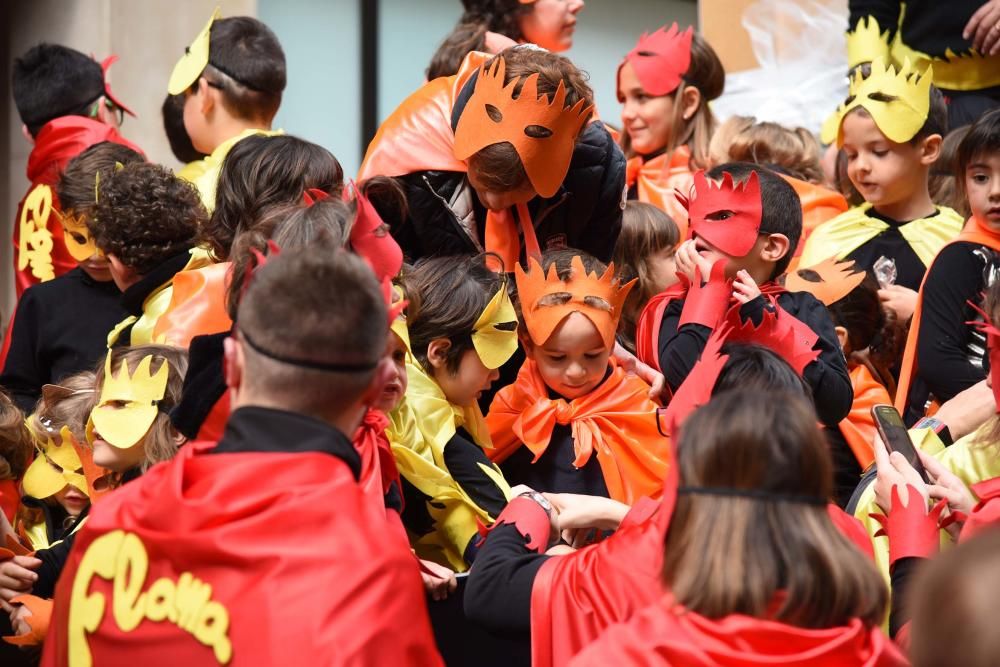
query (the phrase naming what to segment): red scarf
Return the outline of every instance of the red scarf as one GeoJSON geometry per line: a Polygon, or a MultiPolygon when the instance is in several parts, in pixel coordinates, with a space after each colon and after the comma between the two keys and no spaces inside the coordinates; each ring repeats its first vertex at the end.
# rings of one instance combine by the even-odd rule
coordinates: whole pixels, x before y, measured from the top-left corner
{"type": "Polygon", "coordinates": [[[359,483],[366,496],[378,507],[384,507],[384,498],[394,481],[401,490],[400,478],[386,433],[389,421],[383,412],[370,407],[354,434],[353,443],[361,458],[361,471],[359,483]]]}

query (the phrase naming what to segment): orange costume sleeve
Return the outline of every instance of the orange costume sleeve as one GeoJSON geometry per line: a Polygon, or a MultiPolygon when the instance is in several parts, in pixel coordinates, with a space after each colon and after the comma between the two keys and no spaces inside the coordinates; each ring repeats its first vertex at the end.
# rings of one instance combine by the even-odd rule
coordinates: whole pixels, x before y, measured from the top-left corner
{"type": "Polygon", "coordinates": [[[174,277],[171,300],[165,313],[157,320],[154,330],[154,340],[163,340],[180,347],[188,347],[193,336],[226,332],[233,326],[226,309],[225,298],[231,263],[224,262],[178,272],[174,277]]]}
{"type": "Polygon", "coordinates": [[[800,200],[803,212],[803,226],[801,238],[794,254],[795,258],[800,255],[807,239],[813,230],[819,225],[847,211],[849,207],[848,203],[843,195],[828,188],[791,177],[782,175],[782,178],[792,186],[800,200]]]}
{"type": "Polygon", "coordinates": [[[611,498],[631,505],[643,496],[659,499],[667,469],[669,442],[657,431],[656,406],[648,397],[648,385],[638,378],[630,375],[612,358],[612,372],[604,382],[587,395],[573,400],[551,399],[533,360],[526,360],[515,383],[501,390],[496,397],[486,418],[494,447],[485,451],[494,462],[502,462],[523,444],[533,452],[536,461],[544,454],[556,423],[571,425],[575,454],[574,466],[581,469],[595,453],[611,498]]]}
{"type": "Polygon", "coordinates": [[[868,468],[874,460],[873,442],[877,431],[871,413],[871,408],[878,404],[891,404],[891,399],[886,388],[874,378],[867,367],[860,364],[849,372],[854,393],[854,398],[850,413],[839,425],[840,430],[863,470],[868,468]]]}

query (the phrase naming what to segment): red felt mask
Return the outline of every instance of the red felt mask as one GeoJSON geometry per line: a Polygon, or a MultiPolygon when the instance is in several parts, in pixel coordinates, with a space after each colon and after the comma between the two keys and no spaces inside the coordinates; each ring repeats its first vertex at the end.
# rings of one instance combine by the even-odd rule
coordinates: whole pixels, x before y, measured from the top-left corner
{"type": "Polygon", "coordinates": [[[654,96],[666,95],[676,90],[690,66],[693,27],[680,32],[676,22],[668,28],[665,26],[651,34],[645,32],[635,46],[626,56],[618,70],[619,81],[621,68],[626,62],[632,65],[645,92],[654,96]]]}
{"type": "Polygon", "coordinates": [[[691,199],[677,195],[688,211],[691,234],[704,239],[730,257],[745,257],[750,251],[756,242],[760,230],[762,213],[761,191],[757,173],[752,171],[746,182],[735,184],[731,175],[726,172],[720,185],[706,179],[704,171],[695,173],[691,199]]]}
{"type": "Polygon", "coordinates": [[[104,78],[105,97],[126,113],[134,117],[136,116],[132,109],[125,105],[113,92],[107,78],[108,71],[111,65],[115,63],[119,59],[117,55],[111,55],[101,62],[102,71],[104,78]]]}
{"type": "Polygon", "coordinates": [[[990,318],[983,309],[969,301],[969,305],[984,318],[983,322],[975,321],[966,323],[974,326],[987,337],[987,342],[990,364],[990,378],[998,414],[1000,414],[1000,330],[990,323],[990,318]]]}
{"type": "Polygon", "coordinates": [[[403,255],[399,245],[385,229],[385,224],[372,204],[352,183],[345,190],[345,199],[352,193],[356,206],[356,216],[350,232],[350,245],[354,252],[368,261],[380,282],[397,276],[402,268],[403,255]]]}

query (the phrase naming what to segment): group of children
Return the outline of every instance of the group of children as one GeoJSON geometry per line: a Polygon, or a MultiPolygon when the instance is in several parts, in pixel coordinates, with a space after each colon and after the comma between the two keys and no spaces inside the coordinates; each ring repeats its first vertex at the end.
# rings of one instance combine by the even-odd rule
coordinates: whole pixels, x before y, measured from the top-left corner
{"type": "Polygon", "coordinates": [[[117,134],[126,108],[105,84],[107,66],[64,46],[41,44],[14,61],[14,101],[34,148],[13,234],[19,299],[4,341],[0,384],[0,595],[10,664],[284,664],[784,664],[931,665],[936,635],[929,584],[907,582],[947,530],[964,538],[990,522],[1000,459],[974,443],[995,443],[1000,341],[1000,110],[986,111],[968,127],[951,128],[932,70],[878,56],[853,67],[848,98],[831,115],[820,136],[741,116],[717,124],[709,103],[723,93],[724,67],[704,37],[674,24],[643,33],[616,72],[622,124],[599,120],[587,76],[563,55],[583,3],[572,0],[466,0],[466,14],[435,56],[426,81],[379,127],[354,183],[329,150],[271,127],[286,82],[285,56],[273,32],[254,18],[212,16],[175,65],[163,107],[164,128],[183,167],[174,174],[117,134]],[[913,431],[926,474],[883,447],[870,408],[893,402],[913,431]]]}

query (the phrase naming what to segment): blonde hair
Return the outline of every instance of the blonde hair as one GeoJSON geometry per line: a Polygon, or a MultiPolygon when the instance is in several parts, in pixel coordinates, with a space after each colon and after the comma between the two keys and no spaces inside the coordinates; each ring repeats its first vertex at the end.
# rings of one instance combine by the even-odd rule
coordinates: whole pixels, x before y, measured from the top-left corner
{"type": "Polygon", "coordinates": [[[35,440],[43,441],[48,437],[56,437],[63,426],[67,426],[77,442],[84,442],[87,419],[96,402],[95,377],[94,371],[82,371],[64,378],[57,384],[44,385],[42,393],[33,413],[27,418],[27,425],[35,440]]]}
{"type": "Polygon", "coordinates": [[[26,426],[23,414],[4,391],[0,390],[0,480],[16,480],[21,478],[28,467],[33,449],[33,443],[31,435],[26,426]]]}
{"type": "Polygon", "coordinates": [[[748,162],[774,168],[795,178],[815,184],[822,183],[823,175],[820,161],[821,148],[817,139],[810,131],[802,127],[788,128],[773,122],[756,122],[753,118],[735,117],[726,121],[713,139],[712,158],[724,162],[748,162]],[[726,125],[730,136],[726,137],[722,131],[726,125]]]}
{"type": "MultiPolygon", "coordinates": [[[[709,144],[717,123],[709,105],[710,101],[722,95],[725,82],[725,72],[722,64],[714,50],[702,36],[695,32],[692,37],[690,66],[673,95],[673,116],[671,122],[671,135],[665,148],[669,154],[684,144],[691,150],[691,163],[694,168],[706,168],[710,166],[709,144]],[[683,119],[683,94],[687,87],[694,87],[701,93],[698,107],[690,118],[683,119]]],[[[621,146],[627,158],[637,154],[632,150],[628,132],[621,132],[621,146]]]]}

